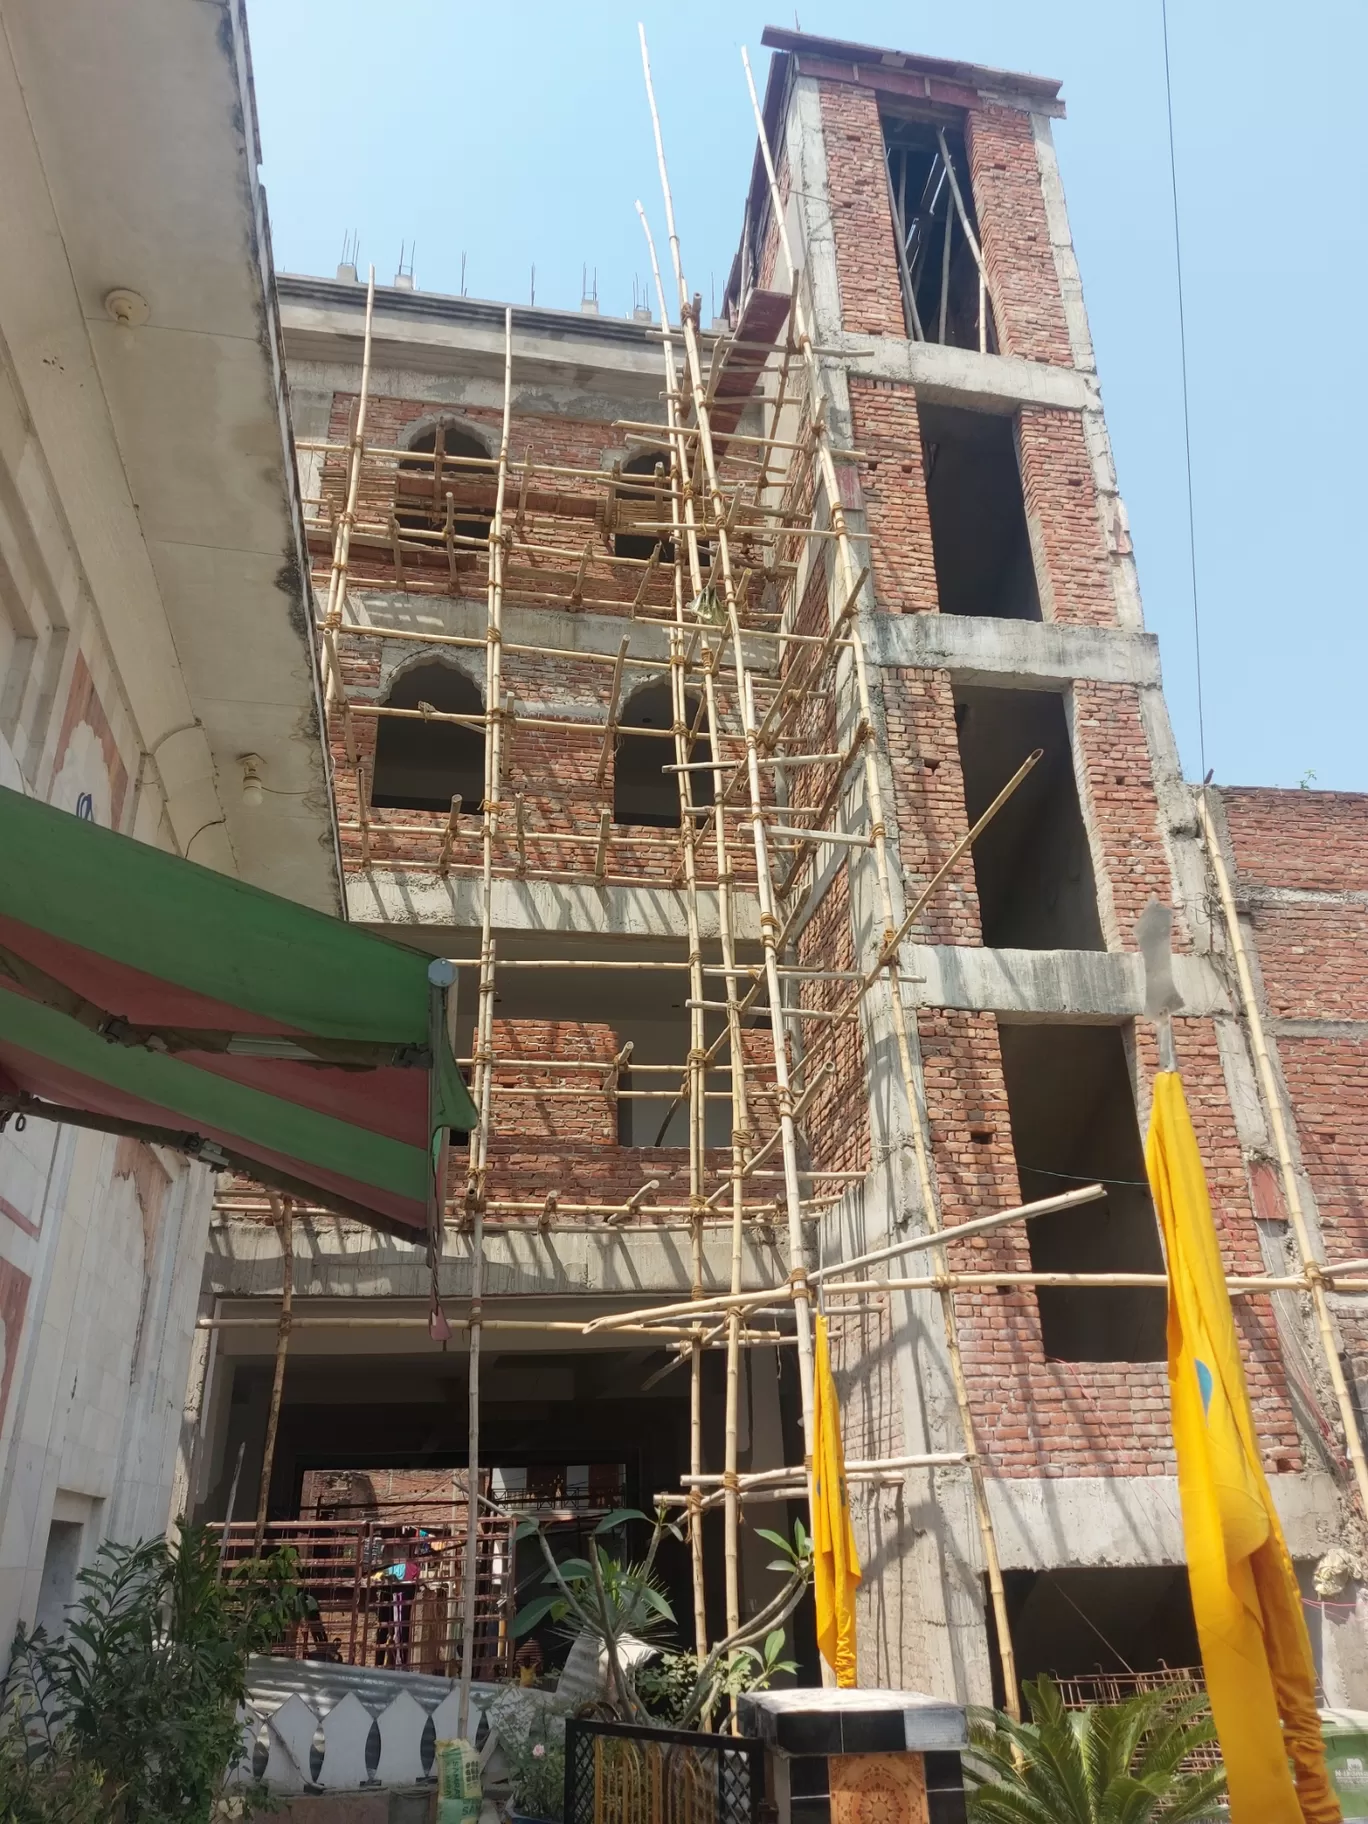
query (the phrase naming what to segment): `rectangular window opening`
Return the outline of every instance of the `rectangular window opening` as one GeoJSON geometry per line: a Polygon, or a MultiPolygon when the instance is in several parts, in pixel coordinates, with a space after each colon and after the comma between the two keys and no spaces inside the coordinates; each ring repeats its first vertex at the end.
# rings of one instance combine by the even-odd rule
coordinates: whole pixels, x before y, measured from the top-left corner
{"type": "Polygon", "coordinates": [[[919,402],[924,469],[940,612],[947,614],[1040,621],[1042,614],[1026,517],[1013,418],[996,414],[919,402]]]}
{"type": "Polygon", "coordinates": [[[1063,699],[1055,693],[955,686],[955,715],[968,821],[973,824],[1032,751],[1042,749],[1042,758],[974,843],[973,857],[984,945],[991,948],[1098,950],[1104,948],[1089,846],[1079,801],[1063,699]]]}
{"type": "Polygon", "coordinates": [[[1183,1674],[1202,1676],[1185,1566],[1077,1567],[1007,1571],[1004,1577],[1018,1676],[1024,1681],[1047,1673],[1058,1682],[1067,1708],[1123,1702],[1141,1690],[1173,1684],[1176,1694],[1190,1687],[1183,1674]]]}
{"type": "MultiPolygon", "coordinates": [[[[1106,1185],[1105,1199],[1032,1219],[1028,1225],[1031,1265],[1036,1272],[1163,1273],[1164,1263],[1146,1176],[1132,1084],[1122,1032],[1115,1026],[998,1023],[1013,1146],[1023,1198],[1032,1202],[1093,1181],[1106,1185]]],[[[1036,1290],[1045,1354],[1064,1361],[1157,1361],[1165,1358],[1165,1294],[1159,1287],[1040,1287],[1036,1290]]]]}
{"type": "Polygon", "coordinates": [[[64,1633],[66,1609],[75,1597],[85,1528],[83,1522],[53,1519],[50,1525],[42,1572],[35,1624],[44,1628],[49,1638],[55,1639],[64,1633]]]}
{"type": "Polygon", "coordinates": [[[907,337],[984,352],[997,352],[990,302],[980,281],[979,262],[961,219],[961,204],[975,244],[981,245],[963,134],[957,125],[885,116],[883,126],[888,189],[907,337]],[[951,184],[941,147],[942,136],[955,182],[951,184]]]}

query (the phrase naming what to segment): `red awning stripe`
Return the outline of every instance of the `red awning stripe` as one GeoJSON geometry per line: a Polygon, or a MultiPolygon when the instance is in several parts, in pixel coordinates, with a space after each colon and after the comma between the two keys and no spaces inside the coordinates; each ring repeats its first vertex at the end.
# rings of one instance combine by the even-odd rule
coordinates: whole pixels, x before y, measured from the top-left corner
{"type": "MultiPolygon", "coordinates": [[[[188,1126],[184,1115],[67,1068],[42,1055],[0,1040],[0,1067],[29,1093],[55,1103],[76,1106],[126,1122],[182,1130],[188,1126]]],[[[411,1199],[372,1184],[367,1184],[312,1164],[307,1170],[326,1200],[327,1191],[384,1214],[407,1231],[419,1233],[426,1227],[426,1208],[411,1199]]],[[[299,1177],[300,1161],[254,1144],[235,1133],[200,1123],[194,1128],[201,1136],[275,1171],[299,1177]]]]}

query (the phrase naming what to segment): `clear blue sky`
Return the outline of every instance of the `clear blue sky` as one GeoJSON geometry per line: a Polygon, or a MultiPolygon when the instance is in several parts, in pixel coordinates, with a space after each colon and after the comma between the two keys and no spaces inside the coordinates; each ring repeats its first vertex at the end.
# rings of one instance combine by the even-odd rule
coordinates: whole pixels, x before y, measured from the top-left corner
{"type": "MultiPolygon", "coordinates": [[[[1186,294],[1207,762],[1219,782],[1295,785],[1310,771],[1319,789],[1368,790],[1363,700],[1368,670],[1368,604],[1364,587],[1368,141],[1362,130],[1368,11],[1362,0],[1308,0],[1291,12],[1262,0],[1170,0],[1170,35],[1186,294]]],[[[690,286],[720,294],[737,239],[754,138],[737,47],[746,42],[763,82],[762,25],[794,25],[793,12],[745,0],[474,4],[457,0],[248,0],[275,255],[280,270],[331,275],[349,229],[384,283],[393,278],[402,242],[413,242],[419,289],[458,291],[463,252],[470,295],[526,302],[534,262],[538,303],[575,308],[587,265],[605,312],[626,313],[648,269],[633,200],[640,195],[660,233],[659,190],[637,55],[636,19],[647,24],[690,286]]],[[[799,0],[803,30],[1062,78],[1069,113],[1056,135],[1120,477],[1134,529],[1147,622],[1161,640],[1167,692],[1188,777],[1200,774],[1179,379],[1177,318],[1159,0],[971,0],[925,8],[868,0],[799,0]]]]}

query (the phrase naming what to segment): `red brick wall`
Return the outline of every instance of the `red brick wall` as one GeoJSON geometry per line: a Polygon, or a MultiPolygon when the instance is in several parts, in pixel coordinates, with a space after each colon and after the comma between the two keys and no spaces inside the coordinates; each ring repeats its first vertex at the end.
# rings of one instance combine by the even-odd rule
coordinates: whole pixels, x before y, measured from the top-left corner
{"type": "MultiPolygon", "coordinates": [[[[910,898],[943,864],[968,827],[950,676],[944,671],[913,668],[886,668],[882,673],[889,759],[894,783],[894,805],[900,854],[910,898]]],[[[972,858],[966,855],[942,884],[922,914],[913,938],[932,943],[981,944],[982,936],[972,858]]]]}
{"type": "MultiPolygon", "coordinates": [[[[1173,1473],[1166,1371],[1163,1362],[1064,1362],[1045,1357],[1033,1291],[965,1291],[955,1295],[961,1341],[985,1456],[993,1475],[1140,1475],[1173,1473]]],[[[919,1017],[928,1113],[944,1223],[950,1225],[1020,1200],[995,1021],[992,1015],[924,1010],[919,1017]]],[[[1243,1160],[1227,1102],[1212,1023],[1178,1020],[1177,1049],[1208,1179],[1224,1257],[1231,1272],[1262,1272],[1243,1160]]],[[[1267,1301],[1238,1300],[1237,1321],[1265,1464],[1273,1472],[1301,1467],[1298,1441],[1278,1363],[1267,1301]]],[[[1029,1243],[1023,1224],[957,1242],[951,1249],[951,1266],[962,1271],[1030,1271],[1029,1243]]],[[[1138,1036],[1147,1080],[1155,1065],[1146,1030],[1138,1036]]]]}
{"type": "Polygon", "coordinates": [[[1075,724],[1082,761],[1083,785],[1096,842],[1100,847],[1116,921],[1116,931],[1109,935],[1109,947],[1135,949],[1134,924],[1152,896],[1175,907],[1175,943],[1185,942],[1181,909],[1177,904],[1152,777],[1151,761],[1140,714],[1138,689],[1131,685],[1078,682],[1073,691],[1075,724]]]}
{"type": "Polygon", "coordinates": [[[1073,363],[1047,223],[1030,118],[1027,114],[1007,107],[982,106],[967,115],[966,140],[979,229],[992,297],[1000,352],[1065,366],[1073,363]]]}
{"type": "Polygon", "coordinates": [[[1268,1013],[1275,1019],[1319,1019],[1368,1021],[1368,903],[1342,903],[1257,905],[1251,918],[1264,980],[1268,1013]]]}
{"type": "Polygon", "coordinates": [[[923,463],[923,453],[915,393],[911,386],[852,377],[849,384],[856,446],[871,459],[857,466],[868,519],[874,588],[878,607],[894,612],[937,611],[939,604],[923,463]]]}
{"type": "Polygon", "coordinates": [[[1109,561],[1080,413],[1023,405],[1017,422],[1024,501],[1044,566],[1045,619],[1107,627],[1118,624],[1109,561]]]}
{"type": "MultiPolygon", "coordinates": [[[[504,737],[501,795],[507,807],[496,843],[496,868],[505,872],[517,868],[516,795],[523,794],[528,873],[593,876],[601,811],[613,808],[613,762],[598,779],[612,670],[609,664],[504,650],[503,689],[525,715],[582,720],[583,728],[541,729],[523,725],[504,737]]],[[[370,851],[373,865],[435,870],[448,817],[442,812],[370,809],[370,851]]],[[[680,839],[674,830],[612,826],[606,878],[671,883],[680,869],[680,839]]],[[[393,643],[387,653],[383,636],[339,640],[342,674],[353,701],[379,698],[383,660],[431,659],[433,652],[393,643]]],[[[330,726],[344,862],[350,869],[362,865],[356,774],[346,761],[345,731],[340,713],[332,714],[330,726]]],[[[452,874],[470,874],[481,866],[481,824],[475,814],[464,817],[449,857],[452,874]]],[[[359,755],[374,757],[379,718],[353,714],[354,741],[359,755]]],[[[452,659],[483,683],[484,650],[448,649],[452,659]]],[[[706,839],[697,848],[698,875],[703,884],[716,883],[715,849],[706,839]]],[[[630,670],[623,694],[668,677],[668,668],[630,670]]],[[[740,880],[754,880],[754,858],[740,843],[731,865],[740,880]]],[[[732,715],[733,696],[719,684],[718,705],[725,722],[732,715]]],[[[674,762],[673,746],[662,741],[662,759],[674,762]]]]}
{"type": "MultiPolygon", "coordinates": [[[[805,1025],[806,1082],[827,1064],[835,1071],[815,1097],[802,1124],[810,1143],[812,1166],[829,1171],[865,1171],[870,1163],[869,1101],[862,1034],[858,1021],[812,1021],[805,1025]]],[[[797,959],[804,966],[848,970],[856,966],[847,871],[841,867],[800,936],[797,959]]],[[[852,985],[843,981],[805,984],[800,995],[803,1006],[833,1012],[849,1003],[852,985]]]]}
{"type": "Polygon", "coordinates": [[[1222,787],[1221,798],[1236,854],[1241,880],[1254,884],[1325,892],[1368,891],[1368,794],[1222,787]]]}
{"type": "Polygon", "coordinates": [[[1294,1109],[1302,1159],[1313,1185],[1328,1259],[1340,1261],[1368,1257],[1368,1041],[1333,1038],[1281,1038],[1277,1042],[1285,1082],[1294,1109]]]}
{"type": "MultiPolygon", "coordinates": [[[[1368,795],[1235,788],[1221,793],[1236,864],[1235,894],[1248,906],[1268,1012],[1275,1020],[1364,1022],[1368,1014],[1368,795]],[[1358,897],[1269,904],[1258,901],[1258,888],[1358,897]]],[[[1313,1187],[1329,1259],[1343,1260],[1368,1254],[1368,1039],[1332,1029],[1302,1036],[1276,1035],[1275,1043],[1294,1114],[1301,1155],[1313,1187]]],[[[1355,1338],[1362,1323],[1344,1323],[1351,1354],[1362,1356],[1368,1337],[1355,1338]]]]}
{"type": "Polygon", "coordinates": [[[883,137],[876,96],[870,90],[824,81],[819,88],[843,326],[847,331],[904,337],[906,331],[891,214],[888,199],[883,137]]]}

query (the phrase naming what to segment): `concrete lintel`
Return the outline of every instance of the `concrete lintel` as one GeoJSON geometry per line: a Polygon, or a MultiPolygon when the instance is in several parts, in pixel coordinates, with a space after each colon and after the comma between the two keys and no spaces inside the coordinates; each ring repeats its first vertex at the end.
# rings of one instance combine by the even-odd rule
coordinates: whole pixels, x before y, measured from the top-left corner
{"type": "MultiPolygon", "coordinates": [[[[1177,1477],[1116,1477],[1004,1478],[987,1482],[989,1503],[1004,1568],[1068,1568],[1179,1564],[1185,1560],[1177,1477]]],[[[1270,1477],[1270,1484],[1293,1559],[1316,1559],[1337,1542],[1339,1508],[1330,1478],[1320,1472],[1270,1477]]]]}
{"type": "MultiPolygon", "coordinates": [[[[665,887],[593,885],[533,880],[496,880],[493,887],[493,924],[496,931],[555,933],[579,940],[587,936],[685,941],[688,935],[685,894],[665,887]]],[[[441,953],[445,932],[480,928],[480,880],[468,876],[444,878],[418,866],[410,868],[376,868],[347,876],[348,916],[352,922],[375,926],[405,927],[405,938],[441,953]]],[[[759,942],[758,904],[751,895],[738,895],[732,917],[738,942],[759,942]]],[[[718,936],[716,891],[699,891],[700,932],[706,940],[718,936]]]]}
{"type": "MultiPolygon", "coordinates": [[[[543,1237],[535,1228],[485,1229],[485,1296],[604,1298],[610,1301],[635,1300],[671,1302],[689,1297],[692,1275],[691,1241],[687,1226],[573,1227],[557,1225],[543,1237]]],[[[326,1217],[296,1222],[294,1288],[297,1299],[354,1300],[369,1313],[377,1299],[427,1300],[430,1282],[423,1247],[393,1240],[350,1220],[326,1217]]],[[[209,1235],[203,1290],[222,1298],[279,1298],[281,1286],[280,1238],[272,1223],[240,1218],[216,1219],[209,1235]]],[[[758,1289],[783,1282],[787,1269],[786,1250],[749,1227],[743,1238],[743,1288],[758,1289]]],[[[731,1224],[720,1223],[703,1228],[702,1282],[707,1293],[726,1292],[731,1282],[731,1224]]],[[[457,1300],[470,1296],[470,1240],[448,1228],[440,1270],[442,1295],[457,1300]]]]}
{"type": "Polygon", "coordinates": [[[982,354],[978,351],[888,336],[841,332],[828,342],[858,375],[914,385],[919,395],[939,403],[1008,414],[1023,404],[1082,412],[1093,402],[1088,377],[1076,370],[1010,356],[982,354]]]}
{"type": "Polygon", "coordinates": [[[1368,1021],[1321,1018],[1276,1018],[1268,1021],[1269,1030],[1277,1037],[1297,1039],[1303,1038],[1358,1043],[1368,1042],[1368,1021]]]}
{"type": "MultiPolygon", "coordinates": [[[[664,626],[653,626],[618,615],[584,612],[571,615],[560,609],[538,609],[516,604],[504,605],[502,622],[505,650],[512,645],[615,657],[625,636],[631,635],[631,657],[659,662],[662,677],[668,678],[670,631],[664,626]]],[[[480,645],[469,649],[482,668],[488,613],[482,586],[479,597],[460,599],[438,594],[351,588],[348,593],[349,619],[382,635],[387,629],[475,639],[480,645]]],[[[764,672],[773,669],[775,642],[754,640],[746,642],[747,667],[764,672]]],[[[627,690],[648,679],[650,674],[633,665],[627,673],[627,690]]],[[[415,641],[402,642],[409,650],[420,650],[415,641]]]]}
{"type": "MultiPolygon", "coordinates": [[[[1046,1018],[1115,1021],[1140,1017],[1144,1008],[1144,980],[1140,956],[1116,952],[992,949],[963,946],[910,946],[910,973],[923,979],[918,999],[923,1005],[1046,1018]]],[[[1186,1014],[1201,1016],[1227,1011],[1228,1002],[1217,975],[1205,958],[1177,954],[1174,958],[1174,977],[1186,1014]]]]}
{"type": "Polygon", "coordinates": [[[1077,679],[1158,687],[1160,680],[1159,646],[1153,634],[1087,626],[934,613],[897,614],[873,613],[863,622],[866,633],[880,664],[948,669],[959,681],[1029,689],[1064,685],[1077,679]]]}

